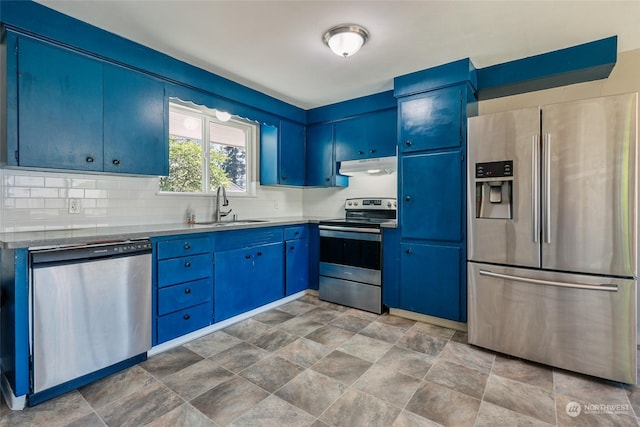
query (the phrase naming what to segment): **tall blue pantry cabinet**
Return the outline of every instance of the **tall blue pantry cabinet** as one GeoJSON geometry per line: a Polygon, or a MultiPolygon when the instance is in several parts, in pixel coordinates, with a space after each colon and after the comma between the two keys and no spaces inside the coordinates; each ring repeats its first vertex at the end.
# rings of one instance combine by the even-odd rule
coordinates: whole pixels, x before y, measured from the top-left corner
{"type": "Polygon", "coordinates": [[[398,102],[398,210],[400,229],[400,273],[397,300],[399,308],[457,322],[466,322],[466,126],[467,116],[476,114],[476,72],[469,58],[396,78],[394,94],[398,102]]]}

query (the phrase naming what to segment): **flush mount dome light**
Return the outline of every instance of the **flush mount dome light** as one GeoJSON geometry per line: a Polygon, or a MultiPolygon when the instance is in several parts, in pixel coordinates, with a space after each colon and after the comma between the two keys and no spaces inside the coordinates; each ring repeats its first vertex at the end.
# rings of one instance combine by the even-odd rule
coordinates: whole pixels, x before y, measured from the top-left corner
{"type": "Polygon", "coordinates": [[[362,26],[355,24],[342,24],[330,28],[323,36],[324,43],[337,55],[345,58],[354,54],[365,44],[369,37],[369,32],[362,26]]]}

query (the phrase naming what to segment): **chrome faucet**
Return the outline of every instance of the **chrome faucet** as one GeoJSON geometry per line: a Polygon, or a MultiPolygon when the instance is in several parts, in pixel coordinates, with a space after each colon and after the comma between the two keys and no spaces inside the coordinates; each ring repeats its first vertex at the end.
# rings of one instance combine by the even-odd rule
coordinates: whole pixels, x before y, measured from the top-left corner
{"type": "Polygon", "coordinates": [[[216,204],[213,221],[217,222],[221,222],[221,218],[226,216],[233,210],[225,211],[227,212],[221,211],[220,198],[220,192],[222,189],[222,193],[223,201],[222,206],[228,206],[229,202],[227,198],[226,191],[225,187],[223,185],[219,185],[216,190],[216,204]]]}

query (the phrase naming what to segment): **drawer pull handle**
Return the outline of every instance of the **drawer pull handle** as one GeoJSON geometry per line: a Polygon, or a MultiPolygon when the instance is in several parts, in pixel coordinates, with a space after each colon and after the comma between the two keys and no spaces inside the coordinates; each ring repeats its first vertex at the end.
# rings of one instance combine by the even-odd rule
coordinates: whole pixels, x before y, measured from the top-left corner
{"type": "Polygon", "coordinates": [[[299,231],[295,231],[294,235],[298,235],[301,233],[299,231]]]}
{"type": "Polygon", "coordinates": [[[184,292],[186,293],[184,294],[189,294],[191,293],[191,289],[190,288],[186,288],[184,292]]]}
{"type": "Polygon", "coordinates": [[[411,254],[412,252],[412,250],[410,249],[406,249],[406,251],[404,251],[408,254],[411,254]]]}
{"type": "Polygon", "coordinates": [[[246,259],[250,259],[251,257],[251,255],[250,254],[246,254],[245,257],[246,259]]]}
{"type": "Polygon", "coordinates": [[[372,153],[372,154],[376,152],[376,149],[372,149],[371,148],[370,153],[372,153]]]}
{"type": "Polygon", "coordinates": [[[363,154],[365,153],[361,150],[358,150],[358,154],[362,155],[363,154]]]}
{"type": "Polygon", "coordinates": [[[115,165],[119,165],[120,164],[120,160],[116,159],[115,159],[111,162],[115,165]]]}
{"type": "Polygon", "coordinates": [[[90,163],[94,162],[94,158],[90,156],[89,156],[87,157],[86,158],[86,162],[90,163]]]}
{"type": "Polygon", "coordinates": [[[411,201],[411,197],[410,196],[406,196],[405,199],[406,202],[410,202],[411,201]]]}
{"type": "Polygon", "coordinates": [[[190,319],[190,315],[189,314],[185,314],[183,317],[184,320],[188,320],[190,319]]]}
{"type": "Polygon", "coordinates": [[[259,256],[262,256],[262,252],[257,252],[258,257],[259,256]]]}
{"type": "Polygon", "coordinates": [[[412,145],[412,141],[408,140],[405,142],[406,146],[410,146],[412,145]]]}
{"type": "Polygon", "coordinates": [[[185,243],[184,248],[186,250],[192,249],[191,248],[191,247],[189,243],[185,243]]]}
{"type": "Polygon", "coordinates": [[[187,261],[188,262],[185,262],[184,266],[187,268],[191,267],[191,262],[187,261]]]}
{"type": "Polygon", "coordinates": [[[290,250],[294,250],[295,248],[295,246],[290,246],[290,250]]]}

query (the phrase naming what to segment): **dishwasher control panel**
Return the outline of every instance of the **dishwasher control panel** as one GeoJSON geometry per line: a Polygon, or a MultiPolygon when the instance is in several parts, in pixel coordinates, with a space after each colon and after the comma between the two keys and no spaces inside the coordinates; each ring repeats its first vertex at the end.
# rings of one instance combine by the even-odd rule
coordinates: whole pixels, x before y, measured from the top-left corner
{"type": "Polygon", "coordinates": [[[41,263],[45,263],[76,260],[77,261],[82,261],[105,257],[126,256],[132,256],[142,254],[151,253],[152,247],[152,243],[146,239],[144,240],[137,240],[125,241],[92,243],[43,249],[35,250],[30,251],[31,261],[34,266],[41,263]]]}

